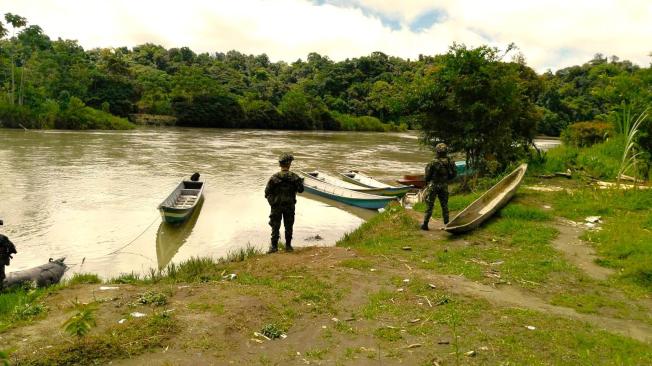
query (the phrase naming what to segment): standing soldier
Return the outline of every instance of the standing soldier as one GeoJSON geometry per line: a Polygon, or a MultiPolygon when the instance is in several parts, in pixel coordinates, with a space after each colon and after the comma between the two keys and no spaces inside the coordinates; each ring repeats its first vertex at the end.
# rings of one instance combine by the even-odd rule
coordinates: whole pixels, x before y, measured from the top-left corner
{"type": "Polygon", "coordinates": [[[271,243],[268,253],[273,253],[278,251],[278,243],[280,235],[281,218],[285,227],[285,237],[286,245],[285,249],[289,252],[293,250],[291,245],[295,215],[296,193],[302,193],[304,190],[303,179],[293,172],[288,171],[294,158],[291,154],[283,153],[279,158],[280,172],[274,174],[269,180],[265,189],[265,197],[268,201],[271,207],[270,219],[269,224],[272,228],[271,243]]]}
{"type": "Polygon", "coordinates": [[[425,181],[427,185],[425,189],[427,207],[426,209],[423,223],[421,227],[422,230],[429,230],[428,225],[432,213],[435,200],[438,196],[440,202],[444,224],[447,224],[449,220],[448,203],[448,181],[454,178],[457,174],[455,165],[447,155],[447,145],[443,143],[438,143],[435,148],[436,154],[436,158],[425,167],[425,181]]]}

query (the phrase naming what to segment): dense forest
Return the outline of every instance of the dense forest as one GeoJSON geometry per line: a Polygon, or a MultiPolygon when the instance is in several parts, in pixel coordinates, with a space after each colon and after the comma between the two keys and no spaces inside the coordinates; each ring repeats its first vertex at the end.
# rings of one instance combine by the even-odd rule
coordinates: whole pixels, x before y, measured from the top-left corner
{"type": "MultiPolygon", "coordinates": [[[[124,118],[135,113],[175,116],[178,125],[207,127],[350,130],[395,130],[418,127],[446,111],[428,107],[427,99],[437,94],[443,99],[449,90],[435,90],[439,84],[455,88],[463,101],[465,94],[499,92],[490,80],[505,80],[520,92],[517,102],[511,106],[521,120],[512,122],[524,124],[538,133],[558,136],[568,124],[583,121],[605,120],[624,103],[639,109],[652,102],[652,69],[598,54],[587,63],[539,75],[527,65],[522,55],[494,50],[484,56],[491,64],[467,63],[462,67],[478,67],[474,74],[487,82],[484,89],[472,88],[475,81],[463,78],[464,70],[449,72],[455,65],[447,64],[447,56],[466,48],[454,45],[448,55],[420,56],[414,60],[398,58],[375,52],[367,56],[335,62],[324,55],[310,53],[305,60],[272,62],[266,55],[248,55],[235,51],[197,54],[187,47],[169,49],[149,43],[130,48],[125,47],[85,50],[74,40],[50,39],[41,28],[16,15],[6,14],[0,30],[0,126],[9,127],[86,129],[91,128],[128,128],[132,125],[124,118]],[[452,78],[468,83],[467,90],[452,78]],[[528,103],[527,111],[517,103],[528,103]],[[501,79],[508,72],[512,79],[501,79]]],[[[458,118],[476,118],[472,113],[458,118]]],[[[468,108],[463,103],[454,108],[468,108]]]]}

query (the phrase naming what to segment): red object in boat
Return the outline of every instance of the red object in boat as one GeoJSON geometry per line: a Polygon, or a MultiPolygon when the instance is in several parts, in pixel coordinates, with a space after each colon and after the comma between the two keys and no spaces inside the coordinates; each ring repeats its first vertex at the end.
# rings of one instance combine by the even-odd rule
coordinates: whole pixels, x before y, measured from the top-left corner
{"type": "Polygon", "coordinates": [[[425,179],[424,175],[404,175],[402,179],[397,180],[400,184],[407,185],[411,185],[417,188],[424,188],[425,186],[425,179]]]}

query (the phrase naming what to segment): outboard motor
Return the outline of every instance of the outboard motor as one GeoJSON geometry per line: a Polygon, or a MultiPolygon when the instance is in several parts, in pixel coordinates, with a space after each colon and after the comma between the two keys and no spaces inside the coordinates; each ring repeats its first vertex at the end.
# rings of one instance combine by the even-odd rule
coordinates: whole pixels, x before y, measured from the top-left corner
{"type": "Polygon", "coordinates": [[[199,181],[200,175],[198,172],[196,172],[190,177],[191,181],[195,182],[199,181]]]}
{"type": "MultiPolygon", "coordinates": [[[[4,282],[6,277],[5,272],[5,266],[9,266],[12,258],[13,260],[13,254],[18,254],[14,244],[4,235],[0,234],[0,291],[4,286],[4,282]]],[[[0,218],[0,225],[3,225],[3,222],[0,218]]]]}

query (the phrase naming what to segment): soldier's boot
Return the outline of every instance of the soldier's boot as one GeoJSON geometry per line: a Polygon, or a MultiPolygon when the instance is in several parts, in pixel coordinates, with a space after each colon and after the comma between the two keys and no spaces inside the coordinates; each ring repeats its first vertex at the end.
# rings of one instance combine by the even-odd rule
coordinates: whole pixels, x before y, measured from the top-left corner
{"type": "Polygon", "coordinates": [[[278,239],[272,239],[271,244],[267,252],[267,254],[269,254],[276,253],[278,250],[278,239]]]}
{"type": "Polygon", "coordinates": [[[423,230],[428,231],[429,229],[428,225],[430,220],[431,214],[430,216],[427,212],[424,218],[424,220],[420,228],[423,230]]]}
{"type": "Polygon", "coordinates": [[[285,240],[286,238],[285,251],[287,252],[291,252],[294,250],[291,244],[292,240],[292,235],[288,236],[286,232],[286,235],[285,240]]]}

